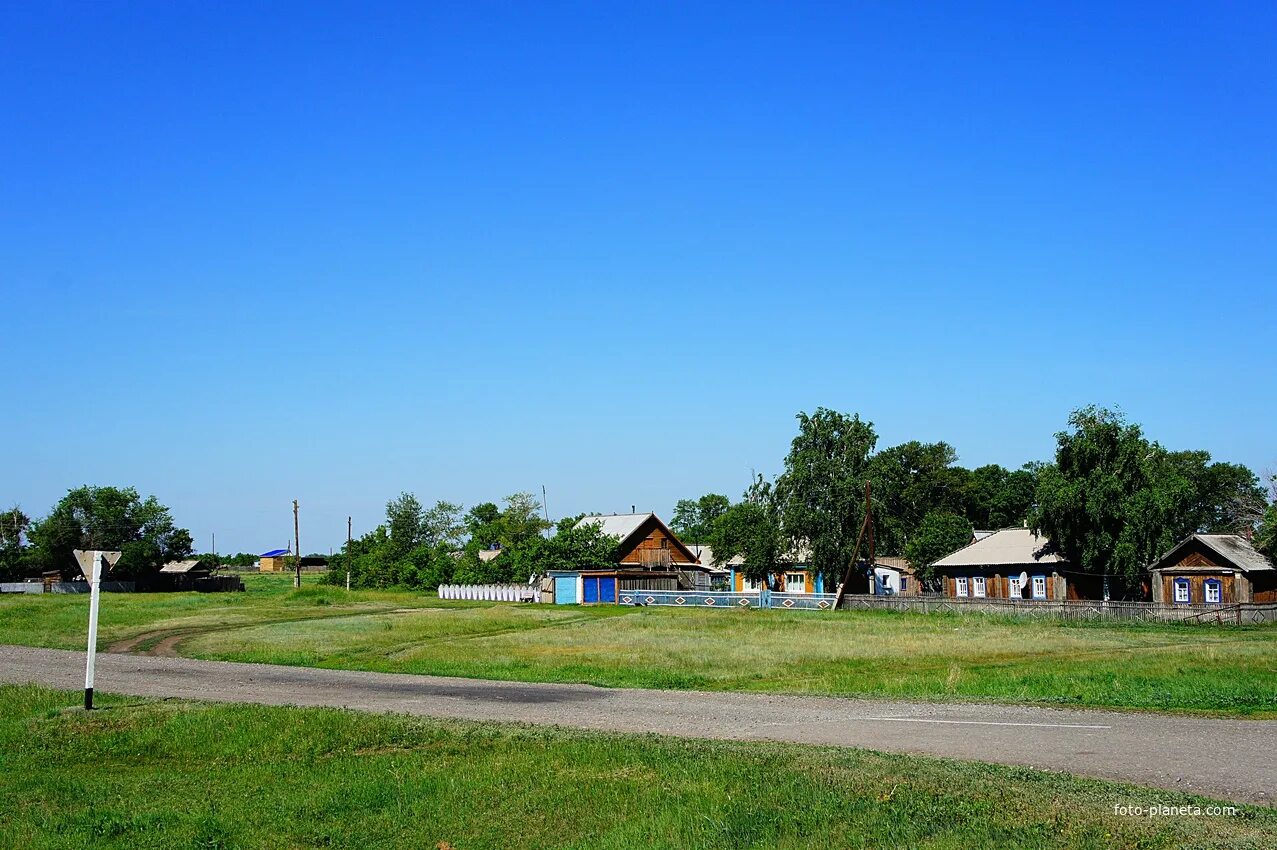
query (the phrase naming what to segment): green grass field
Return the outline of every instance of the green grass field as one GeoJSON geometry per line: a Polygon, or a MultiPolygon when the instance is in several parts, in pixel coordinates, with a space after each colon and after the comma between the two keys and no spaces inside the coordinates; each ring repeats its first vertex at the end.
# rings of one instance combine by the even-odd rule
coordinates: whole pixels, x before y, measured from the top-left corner
{"type": "MultiPolygon", "coordinates": [[[[118,594],[103,598],[100,646],[144,651],[156,647],[191,657],[470,677],[683,689],[756,691],[943,700],[991,701],[1277,717],[1277,628],[1091,624],[1019,620],[994,616],[850,612],[720,611],[641,608],[442,603],[428,595],[399,592],[351,592],[317,585],[291,592],[286,576],[252,576],[245,594],[118,594]]],[[[84,646],[86,596],[0,596],[0,642],[70,648],[84,646]]]]}
{"type": "Polygon", "coordinates": [[[95,713],[74,709],[80,694],[14,686],[0,687],[0,846],[26,848],[400,848],[772,848],[853,847],[972,848],[1269,848],[1277,844],[1277,809],[1241,806],[1221,814],[1204,813],[1215,803],[1198,797],[1024,769],[846,750],[750,743],[721,743],[424,720],[329,710],[231,706],[101,696],[95,713]],[[1153,818],[1115,814],[1114,806],[1155,804],[1201,806],[1203,814],[1153,818]]]}

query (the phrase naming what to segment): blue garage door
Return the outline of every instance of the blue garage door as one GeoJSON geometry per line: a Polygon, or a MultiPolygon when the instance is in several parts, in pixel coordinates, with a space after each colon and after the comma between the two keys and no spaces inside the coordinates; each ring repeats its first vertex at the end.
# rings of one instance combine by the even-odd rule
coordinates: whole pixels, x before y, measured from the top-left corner
{"type": "Polygon", "coordinates": [[[559,576],[554,579],[555,593],[555,604],[575,604],[579,602],[577,598],[577,580],[575,576],[559,576]]]}
{"type": "Polygon", "coordinates": [[[583,577],[583,599],[584,603],[616,602],[616,577],[583,577]]]}

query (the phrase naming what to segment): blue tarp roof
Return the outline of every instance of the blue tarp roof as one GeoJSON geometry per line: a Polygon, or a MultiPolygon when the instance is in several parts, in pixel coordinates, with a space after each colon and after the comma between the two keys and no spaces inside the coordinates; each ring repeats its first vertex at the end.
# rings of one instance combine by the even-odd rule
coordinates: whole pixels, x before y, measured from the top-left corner
{"type": "Polygon", "coordinates": [[[276,549],[263,553],[258,557],[277,557],[291,553],[289,549],[276,549]]]}

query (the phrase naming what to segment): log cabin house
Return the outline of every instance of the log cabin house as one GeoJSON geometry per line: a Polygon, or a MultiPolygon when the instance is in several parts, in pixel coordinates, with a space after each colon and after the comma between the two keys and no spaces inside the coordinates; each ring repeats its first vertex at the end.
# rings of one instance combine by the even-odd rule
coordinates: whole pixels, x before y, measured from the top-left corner
{"type": "Polygon", "coordinates": [[[1233,534],[1193,534],[1179,543],[1150,567],[1153,601],[1166,605],[1261,603],[1277,603],[1277,570],[1272,561],[1253,547],[1244,537],[1233,534]]]}
{"type": "Polygon", "coordinates": [[[944,595],[964,599],[1004,599],[1059,600],[1083,598],[1080,588],[1072,586],[1065,576],[1068,565],[1062,556],[1054,551],[1047,539],[1035,534],[1028,528],[1016,527],[997,531],[981,538],[937,561],[933,566],[942,583],[944,595]]]}
{"type": "Polygon", "coordinates": [[[653,513],[585,516],[576,525],[595,524],[605,533],[618,539],[616,568],[611,570],[557,571],[551,573],[554,583],[554,599],[557,604],[617,602],[618,591],[641,589],[670,590],[689,589],[697,583],[697,574],[706,572],[693,552],[653,513]]]}

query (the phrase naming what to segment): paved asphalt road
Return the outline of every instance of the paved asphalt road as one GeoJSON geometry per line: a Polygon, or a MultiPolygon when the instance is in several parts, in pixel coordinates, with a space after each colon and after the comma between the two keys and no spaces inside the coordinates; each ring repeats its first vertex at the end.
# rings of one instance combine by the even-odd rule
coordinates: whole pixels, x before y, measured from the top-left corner
{"type": "MultiPolygon", "coordinates": [[[[1277,721],[1246,721],[993,705],[885,702],[835,698],[601,688],[583,685],[538,684],[331,670],[98,653],[96,685],[99,691],[144,696],[279,705],[324,706],[474,720],[509,721],[589,729],[737,740],[763,740],[863,748],[1022,765],[1133,782],[1272,806],[1277,803],[1277,721]]],[[[84,653],[0,645],[0,683],[36,682],[63,689],[82,689],[84,653]]]]}

